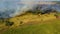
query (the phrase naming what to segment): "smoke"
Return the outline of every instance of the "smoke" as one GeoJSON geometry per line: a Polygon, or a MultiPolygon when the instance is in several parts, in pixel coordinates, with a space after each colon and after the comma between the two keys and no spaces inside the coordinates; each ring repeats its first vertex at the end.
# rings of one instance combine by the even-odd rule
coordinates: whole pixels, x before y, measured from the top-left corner
{"type": "Polygon", "coordinates": [[[19,4],[23,4],[25,6],[20,6],[18,7],[20,11],[18,13],[18,9],[16,13],[20,14],[30,9],[31,9],[38,4],[56,4],[56,2],[45,1],[33,0],[21,0],[21,1],[17,3],[19,4]],[[20,7],[22,8],[19,8],[20,7]]]}
{"type": "Polygon", "coordinates": [[[14,16],[22,14],[24,12],[28,11],[30,9],[34,9],[32,8],[38,4],[56,4],[56,2],[52,2],[48,1],[49,2],[45,1],[35,0],[0,0],[0,5],[1,3],[0,9],[0,18],[7,18],[14,17],[14,16]],[[2,1],[3,2],[1,2],[1,1],[2,1]]]}
{"type": "Polygon", "coordinates": [[[21,0],[21,2],[20,3],[25,5],[21,8],[22,11],[26,11],[30,9],[33,9],[33,7],[37,7],[35,6],[44,4],[53,5],[57,3],[55,2],[47,1],[37,0],[21,0]]]}
{"type": "Polygon", "coordinates": [[[20,15],[20,14],[25,12],[29,10],[30,8],[32,10],[34,6],[37,6],[37,4],[56,4],[56,2],[52,2],[48,1],[47,3],[47,1],[43,1],[35,0],[19,0],[21,1],[17,3],[19,4],[23,4],[23,6],[18,6],[15,14],[13,14],[13,16],[20,15]]]}

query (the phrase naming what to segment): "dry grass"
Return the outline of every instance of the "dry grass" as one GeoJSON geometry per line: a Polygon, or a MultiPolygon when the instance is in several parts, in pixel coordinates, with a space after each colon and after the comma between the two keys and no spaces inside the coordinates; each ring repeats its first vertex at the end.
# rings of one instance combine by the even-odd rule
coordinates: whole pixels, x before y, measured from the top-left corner
{"type": "Polygon", "coordinates": [[[48,14],[40,15],[28,14],[30,13],[27,14],[22,16],[11,18],[8,20],[15,23],[13,26],[19,26],[22,20],[23,23],[21,24],[32,22],[36,21],[37,22],[49,20],[55,19],[54,13],[48,14]]]}
{"type": "MultiPolygon", "coordinates": [[[[50,27],[55,26],[55,24],[54,21],[50,21],[50,20],[53,20],[57,18],[54,16],[54,13],[50,13],[50,14],[44,14],[44,15],[34,15],[34,14],[30,14],[30,13],[21,16],[23,16],[13,17],[13,18],[11,18],[9,20],[8,19],[5,19],[7,21],[7,20],[11,22],[14,22],[14,25],[13,26],[11,26],[11,28],[13,28],[13,29],[8,29],[8,28],[10,28],[10,27],[5,26],[5,21],[2,26],[2,24],[0,26],[1,27],[0,29],[1,29],[1,32],[0,33],[2,32],[2,33],[4,32],[4,33],[6,33],[6,34],[9,33],[9,34],[11,33],[14,34],[15,33],[15,34],[17,33],[20,34],[21,33],[21,34],[23,33],[23,34],[25,34],[25,32],[23,32],[23,31],[28,31],[29,33],[30,34],[30,32],[29,31],[31,31],[31,29],[30,28],[32,28],[32,32],[36,33],[35,30],[39,30],[37,33],[39,33],[39,31],[40,31],[39,28],[42,28],[42,30],[40,30],[44,32],[44,30],[43,29],[47,27],[49,27],[46,29],[47,30],[46,33],[48,33],[51,34],[52,32],[51,32],[53,28],[51,29],[50,27]],[[20,25],[23,25],[22,27],[23,27],[23,30],[21,28],[15,29],[15,28],[20,27],[20,25]],[[48,25],[48,24],[43,24],[43,23],[51,23],[51,25],[48,25]],[[39,23],[39,24],[35,24],[35,23],[39,23]],[[40,26],[42,22],[42,26],[40,26]],[[35,29],[31,27],[35,27],[35,29]],[[30,30],[28,31],[27,29],[30,29],[30,30]],[[30,24],[33,23],[33,25],[30,24]],[[53,22],[54,24],[52,24],[53,22]],[[25,23],[26,25],[24,25],[25,23]],[[47,29],[49,29],[49,31],[47,29]],[[15,32],[18,31],[18,32],[15,32]],[[21,23],[21,22],[23,22],[21,23]],[[51,25],[53,25],[51,26],[51,25]],[[36,26],[38,26],[36,27],[36,26]],[[51,29],[51,31],[50,30],[51,29]],[[7,31],[5,32],[5,31],[7,31]],[[22,31],[22,33],[21,32],[22,31]],[[50,33],[49,32],[50,31],[50,33]],[[46,21],[46,22],[45,21],[46,21]],[[27,23],[27,24],[26,23],[27,23]],[[50,27],[49,26],[50,26],[50,27]],[[25,28],[26,28],[26,29],[25,28]],[[50,29],[49,29],[50,28],[50,29]],[[7,29],[7,30],[6,30],[7,29]],[[15,30],[14,29],[15,29],[15,30]]],[[[29,34],[26,32],[26,34],[29,34]]],[[[58,20],[57,21],[59,23],[58,20]]],[[[31,34],[33,34],[33,33],[31,33],[31,34]]],[[[56,28],[54,27],[54,28],[56,28]]],[[[53,33],[55,33],[53,32],[53,33]]],[[[58,28],[59,29],[59,28],[58,28]]],[[[55,30],[54,30],[55,31],[55,30]]],[[[42,34],[43,34],[43,33],[42,34]]]]}
{"type": "MultiPolygon", "coordinates": [[[[21,16],[17,16],[17,17],[9,18],[9,20],[8,19],[5,19],[5,21],[10,21],[10,22],[14,22],[14,25],[10,27],[16,27],[25,24],[25,23],[29,23],[29,22],[42,22],[42,21],[51,20],[57,18],[54,16],[54,13],[50,13],[50,14],[44,14],[44,15],[36,15],[31,13],[27,13],[27,14],[21,16]]],[[[0,26],[3,26],[3,25],[0,25],[0,26]]],[[[4,22],[4,24],[6,23],[4,22]]],[[[3,22],[2,23],[3,23],[3,22]]],[[[5,25],[4,26],[5,26],[5,25]]]]}

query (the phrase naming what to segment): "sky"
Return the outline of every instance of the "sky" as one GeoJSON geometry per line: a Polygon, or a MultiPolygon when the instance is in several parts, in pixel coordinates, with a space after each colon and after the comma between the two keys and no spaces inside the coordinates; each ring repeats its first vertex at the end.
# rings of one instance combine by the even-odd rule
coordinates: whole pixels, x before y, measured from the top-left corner
{"type": "Polygon", "coordinates": [[[8,9],[15,8],[16,10],[17,7],[21,7],[27,4],[28,5],[35,4],[33,3],[38,3],[40,1],[60,1],[60,0],[0,0],[0,10],[1,10],[5,9],[3,10],[8,9]]]}
{"type": "MultiPolygon", "coordinates": [[[[27,3],[27,2],[31,2],[30,3],[33,2],[45,1],[60,1],[60,0],[0,0],[0,8],[7,8],[5,7],[12,8],[16,8],[16,7],[21,5],[18,3],[22,2],[20,3],[24,2],[27,3]]],[[[28,3],[28,4],[29,4],[29,3],[28,3]]]]}
{"type": "Polygon", "coordinates": [[[60,0],[0,0],[0,6],[4,7],[7,6],[10,6],[8,7],[13,6],[14,6],[21,2],[31,2],[36,1],[34,2],[43,1],[60,1],[60,0]],[[4,6],[4,5],[5,5],[5,6],[4,6]]]}
{"type": "Polygon", "coordinates": [[[3,12],[5,12],[5,14],[3,15],[3,18],[4,16],[8,17],[8,16],[6,16],[8,14],[9,16],[13,17],[13,16],[15,16],[21,13],[23,10],[26,11],[33,8],[32,8],[35,4],[56,4],[57,1],[60,1],[60,0],[0,0],[0,14],[3,14],[3,12]],[[14,13],[11,13],[11,11],[8,11],[8,12],[4,10],[12,10],[12,9],[15,9],[14,13]],[[51,2],[51,1],[56,1],[56,2],[51,2]],[[45,2],[45,1],[48,1],[48,2],[45,2]],[[7,14],[5,15],[5,14],[7,14]]]}

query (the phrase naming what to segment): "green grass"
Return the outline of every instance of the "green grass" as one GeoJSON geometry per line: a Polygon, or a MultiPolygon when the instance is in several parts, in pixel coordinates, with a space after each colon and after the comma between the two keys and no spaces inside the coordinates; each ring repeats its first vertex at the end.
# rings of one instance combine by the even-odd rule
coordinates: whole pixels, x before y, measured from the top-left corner
{"type": "Polygon", "coordinates": [[[60,16],[60,12],[58,12],[57,15],[60,16]]]}
{"type": "Polygon", "coordinates": [[[10,29],[6,30],[8,31],[3,32],[3,34],[60,34],[60,20],[50,20],[52,21],[48,21],[42,22],[38,24],[26,24],[16,28],[10,29]]]}

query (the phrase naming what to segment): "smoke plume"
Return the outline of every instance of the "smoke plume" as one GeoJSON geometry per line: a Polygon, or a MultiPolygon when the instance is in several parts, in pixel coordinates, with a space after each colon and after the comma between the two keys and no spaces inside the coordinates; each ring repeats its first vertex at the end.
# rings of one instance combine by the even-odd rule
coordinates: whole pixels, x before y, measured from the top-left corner
{"type": "Polygon", "coordinates": [[[1,3],[0,9],[0,18],[8,18],[13,17],[17,15],[19,15],[24,12],[25,12],[30,9],[34,9],[32,8],[38,4],[56,4],[56,2],[45,1],[35,0],[0,0],[0,5],[1,3]],[[1,1],[2,1],[3,2],[1,2],[1,1]]]}

